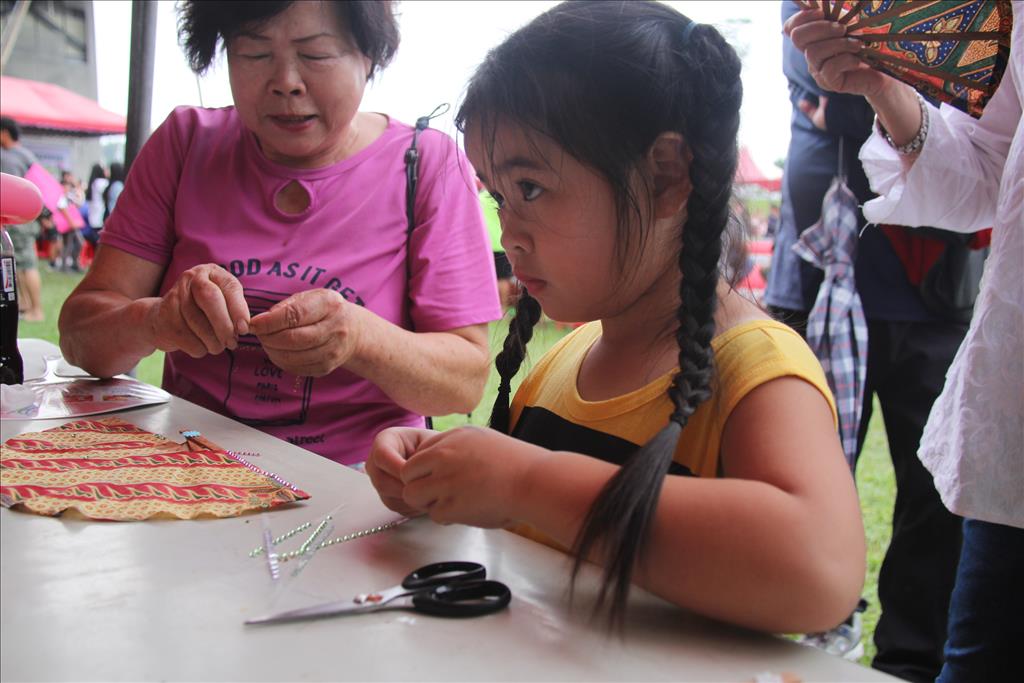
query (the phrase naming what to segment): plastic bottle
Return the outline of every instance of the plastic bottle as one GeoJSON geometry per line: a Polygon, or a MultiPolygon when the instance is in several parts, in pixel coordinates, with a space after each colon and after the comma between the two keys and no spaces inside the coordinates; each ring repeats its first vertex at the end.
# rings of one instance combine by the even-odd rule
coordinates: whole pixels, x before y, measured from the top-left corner
{"type": "Polygon", "coordinates": [[[23,384],[23,361],[17,343],[17,331],[19,315],[18,305],[16,269],[13,244],[6,228],[0,228],[0,281],[0,353],[0,384],[23,384]]]}
{"type": "Polygon", "coordinates": [[[22,178],[5,173],[0,173],[0,384],[22,384],[24,375],[22,358],[17,343],[17,332],[19,316],[15,257],[13,244],[7,230],[3,225],[28,223],[36,219],[42,208],[42,197],[38,188],[32,183],[22,178]]]}

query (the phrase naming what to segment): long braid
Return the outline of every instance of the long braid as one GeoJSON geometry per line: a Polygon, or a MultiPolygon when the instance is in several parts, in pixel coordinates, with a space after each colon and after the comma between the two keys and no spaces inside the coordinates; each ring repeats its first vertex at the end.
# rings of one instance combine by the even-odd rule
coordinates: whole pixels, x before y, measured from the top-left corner
{"type": "Polygon", "coordinates": [[[509,324],[509,330],[503,345],[503,349],[496,357],[495,364],[500,380],[496,399],[493,405],[489,426],[503,433],[509,433],[510,417],[511,380],[518,371],[525,357],[526,346],[532,337],[534,327],[540,319],[541,309],[539,302],[524,289],[519,297],[514,315],[509,324]]]}
{"type": "Polygon", "coordinates": [[[701,84],[702,91],[684,99],[694,111],[686,112],[683,132],[693,157],[689,169],[692,191],[687,203],[687,217],[682,234],[679,267],[682,275],[676,337],[679,347],[679,368],[668,392],[674,406],[668,425],[627,459],[598,495],[581,527],[574,548],[576,558],[573,570],[573,583],[584,560],[595,550],[605,559],[604,582],[596,604],[599,610],[611,592],[610,620],[621,624],[634,568],[646,544],[664,480],[670,466],[683,428],[699,405],[710,396],[713,359],[714,316],[722,234],[728,220],[732,181],[737,159],[736,138],[742,94],[738,59],[718,33],[709,27],[697,25],[680,50],[684,68],[692,70],[690,82],[701,84]]]}

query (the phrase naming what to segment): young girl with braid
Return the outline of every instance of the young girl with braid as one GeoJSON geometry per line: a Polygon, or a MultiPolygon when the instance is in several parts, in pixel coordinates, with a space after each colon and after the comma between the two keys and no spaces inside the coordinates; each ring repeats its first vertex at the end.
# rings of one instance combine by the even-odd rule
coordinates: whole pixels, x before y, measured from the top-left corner
{"type": "Polygon", "coordinates": [[[437,522],[513,528],[576,553],[575,573],[585,559],[605,566],[603,601],[609,599],[613,620],[622,616],[631,581],[689,610],[768,632],[808,632],[829,628],[850,613],[859,598],[864,574],[864,537],[854,485],[837,438],[835,408],[819,363],[800,337],[733,291],[720,274],[719,264],[736,161],[741,89],[739,58],[718,32],[658,3],[570,2],[547,11],[492,51],[473,77],[457,119],[470,159],[500,207],[503,245],[524,290],[496,364],[502,381],[489,428],[464,427],[440,433],[399,427],[379,433],[365,468],[386,505],[405,514],[426,513],[437,522]],[[542,308],[552,319],[592,321],[565,337],[528,373],[509,408],[510,381],[519,369],[542,308]]]}

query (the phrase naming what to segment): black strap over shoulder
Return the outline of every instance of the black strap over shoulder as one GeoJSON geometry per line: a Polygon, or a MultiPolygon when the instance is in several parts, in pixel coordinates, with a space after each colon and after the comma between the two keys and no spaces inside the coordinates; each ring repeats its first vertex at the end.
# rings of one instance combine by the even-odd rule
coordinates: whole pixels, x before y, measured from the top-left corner
{"type": "Polygon", "coordinates": [[[419,152],[417,145],[419,136],[429,125],[431,120],[447,112],[450,107],[448,103],[442,103],[435,108],[431,114],[418,118],[414,128],[412,141],[410,147],[406,150],[404,158],[406,177],[406,206],[407,228],[407,241],[411,238],[412,232],[415,227],[415,215],[414,208],[418,176],[419,152]]]}
{"type": "MultiPolygon", "coordinates": [[[[419,136],[429,125],[431,120],[447,112],[450,107],[448,103],[442,103],[435,108],[431,114],[418,118],[415,125],[411,145],[406,151],[404,157],[406,180],[406,213],[407,223],[406,258],[407,292],[411,285],[412,269],[411,238],[415,225],[415,204],[416,190],[418,181],[419,153],[417,146],[419,136]]],[[[432,429],[432,417],[426,416],[426,428],[432,429]]]]}
{"type": "Polygon", "coordinates": [[[414,205],[418,178],[419,152],[417,148],[418,137],[422,131],[429,127],[430,117],[419,117],[414,129],[411,145],[406,151],[404,156],[406,179],[406,206],[407,228],[407,242],[410,238],[415,225],[414,205]]]}

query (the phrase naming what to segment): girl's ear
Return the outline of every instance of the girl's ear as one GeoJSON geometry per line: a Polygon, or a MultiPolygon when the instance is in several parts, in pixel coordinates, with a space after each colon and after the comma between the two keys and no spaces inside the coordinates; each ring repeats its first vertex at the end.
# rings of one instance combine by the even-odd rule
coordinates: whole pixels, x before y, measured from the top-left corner
{"type": "Polygon", "coordinates": [[[648,152],[647,159],[650,173],[653,180],[655,217],[660,219],[673,217],[681,211],[692,189],[688,172],[692,155],[681,134],[674,132],[663,132],[653,142],[648,152]]]}

